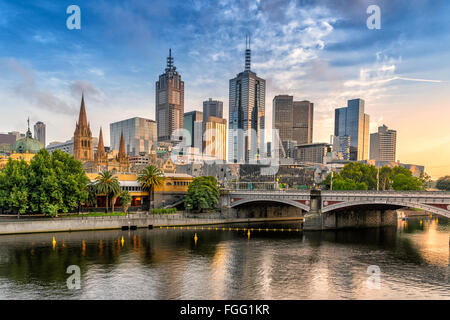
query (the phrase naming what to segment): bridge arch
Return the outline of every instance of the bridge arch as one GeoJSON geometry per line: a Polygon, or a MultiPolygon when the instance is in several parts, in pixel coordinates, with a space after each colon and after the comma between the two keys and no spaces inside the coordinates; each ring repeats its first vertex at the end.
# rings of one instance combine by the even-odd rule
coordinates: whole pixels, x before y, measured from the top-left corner
{"type": "Polygon", "coordinates": [[[293,200],[285,199],[279,199],[273,200],[275,199],[259,198],[252,198],[250,199],[242,199],[232,202],[230,206],[232,208],[234,208],[244,204],[254,203],[267,202],[265,203],[283,204],[290,205],[301,209],[309,213],[310,209],[309,205],[304,204],[293,200]]]}
{"type": "Polygon", "coordinates": [[[386,200],[357,201],[343,202],[329,205],[321,209],[322,213],[328,212],[336,210],[355,206],[366,205],[370,206],[371,205],[380,205],[393,206],[406,207],[425,210],[428,212],[450,218],[450,211],[430,205],[416,202],[404,201],[400,200],[390,199],[388,203],[386,200]]]}

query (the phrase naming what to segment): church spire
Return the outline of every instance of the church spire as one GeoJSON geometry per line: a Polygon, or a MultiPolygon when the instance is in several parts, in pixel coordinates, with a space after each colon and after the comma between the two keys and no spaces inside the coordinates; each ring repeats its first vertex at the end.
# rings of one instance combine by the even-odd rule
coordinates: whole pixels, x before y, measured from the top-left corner
{"type": "Polygon", "coordinates": [[[98,143],[97,152],[97,161],[100,162],[104,162],[106,159],[106,154],[104,146],[103,136],[102,132],[102,128],[100,127],[99,139],[98,143]]]}
{"type": "Polygon", "coordinates": [[[125,149],[125,145],[124,141],[123,132],[121,134],[119,150],[119,158],[124,157],[128,156],[127,155],[125,149]]]}
{"type": "Polygon", "coordinates": [[[80,109],[78,124],[81,127],[88,127],[87,117],[86,112],[84,98],[84,94],[83,92],[82,97],[80,109]]]}

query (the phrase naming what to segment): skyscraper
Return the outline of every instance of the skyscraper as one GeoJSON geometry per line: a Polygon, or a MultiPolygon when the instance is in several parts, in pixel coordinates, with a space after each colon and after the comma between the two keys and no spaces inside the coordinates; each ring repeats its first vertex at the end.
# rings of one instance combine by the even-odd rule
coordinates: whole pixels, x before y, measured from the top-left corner
{"type": "MultiPolygon", "coordinates": [[[[175,130],[183,128],[184,104],[184,83],[181,79],[181,75],[176,71],[176,67],[173,65],[174,60],[171,54],[171,48],[169,51],[169,56],[167,59],[167,66],[164,73],[159,76],[159,79],[156,83],[156,88],[155,92],[156,96],[156,116],[158,136],[158,141],[171,141],[175,130]]],[[[178,140],[176,136],[173,140],[178,140]]]]}
{"type": "Polygon", "coordinates": [[[110,145],[113,150],[119,150],[121,136],[123,133],[126,154],[137,156],[141,153],[151,153],[152,148],[156,150],[157,136],[157,125],[155,121],[148,119],[137,117],[116,122],[110,124],[110,145]]]}
{"type": "Polygon", "coordinates": [[[397,132],[394,130],[388,130],[388,126],[385,125],[378,127],[378,132],[370,134],[370,159],[378,161],[389,161],[396,162],[396,142],[397,132]]]}
{"type": "Polygon", "coordinates": [[[345,136],[350,137],[350,154],[347,160],[356,161],[367,160],[369,155],[369,134],[370,116],[364,113],[365,101],[361,99],[355,99],[351,100],[348,100],[348,106],[343,108],[339,108],[335,110],[335,136],[344,138],[339,140],[346,140],[345,136]]]}
{"type": "Polygon", "coordinates": [[[219,118],[223,118],[223,101],[213,100],[210,97],[209,100],[203,102],[203,115],[205,120],[206,120],[211,116],[219,118]]]}
{"type": "Polygon", "coordinates": [[[264,79],[258,77],[255,73],[251,71],[251,59],[250,40],[246,41],[245,62],[245,70],[229,81],[229,124],[230,128],[228,137],[229,143],[229,151],[228,149],[229,161],[235,163],[245,163],[257,161],[264,150],[265,108],[265,88],[266,84],[264,79]]]}
{"type": "Polygon", "coordinates": [[[43,122],[39,121],[34,126],[34,138],[39,141],[42,145],[44,148],[46,145],[46,126],[43,122]]]}
{"type": "Polygon", "coordinates": [[[87,122],[87,118],[84,99],[84,94],[82,97],[80,110],[79,117],[74,134],[73,154],[75,159],[83,161],[93,161],[93,140],[91,131],[89,123],[87,122]]]}
{"type": "Polygon", "coordinates": [[[190,136],[190,141],[187,142],[190,147],[198,148],[198,152],[202,153],[203,133],[203,112],[197,111],[192,111],[184,114],[184,129],[188,131],[190,136]]]}
{"type": "Polygon", "coordinates": [[[308,101],[294,101],[293,96],[285,95],[279,95],[274,97],[273,102],[273,116],[272,116],[274,128],[278,130],[280,139],[287,157],[291,150],[286,150],[286,146],[293,145],[312,144],[313,124],[313,118],[314,104],[308,101]]]}

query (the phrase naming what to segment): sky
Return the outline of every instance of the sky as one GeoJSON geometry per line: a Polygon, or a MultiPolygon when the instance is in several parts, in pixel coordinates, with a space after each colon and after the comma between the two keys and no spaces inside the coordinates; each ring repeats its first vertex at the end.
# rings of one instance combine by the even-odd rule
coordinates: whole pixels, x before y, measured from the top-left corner
{"type": "Polygon", "coordinates": [[[181,1],[163,0],[92,1],[76,0],[2,0],[0,6],[0,132],[26,131],[26,119],[30,117],[31,124],[41,120],[47,124],[47,142],[69,140],[73,136],[82,92],[85,96],[88,119],[94,136],[103,128],[105,144],[109,146],[109,123],[133,117],[155,118],[155,82],[164,71],[168,49],[172,48],[175,64],[185,83],[185,111],[202,110],[202,101],[212,98],[224,101],[224,115],[228,118],[228,81],[244,69],[245,35],[251,35],[252,70],[266,80],[266,123],[271,123],[272,101],[276,94],[290,94],[297,100],[309,100],[315,104],[313,142],[329,142],[334,129],[334,108],[346,106],[348,99],[361,98],[365,100],[366,111],[371,117],[371,133],[384,124],[397,131],[397,159],[404,163],[424,165],[427,173],[436,178],[450,173],[450,0],[296,0],[263,0],[233,1],[185,0],[181,1]],[[68,5],[79,5],[81,14],[81,29],[69,30],[66,25],[68,5]],[[379,5],[381,12],[381,29],[368,29],[366,22],[370,15],[366,9],[371,5],[379,5]]]}

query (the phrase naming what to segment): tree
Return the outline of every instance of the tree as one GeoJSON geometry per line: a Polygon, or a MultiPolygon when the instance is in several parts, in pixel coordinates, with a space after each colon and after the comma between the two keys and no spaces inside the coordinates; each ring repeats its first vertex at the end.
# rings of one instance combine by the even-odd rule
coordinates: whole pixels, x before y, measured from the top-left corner
{"type": "Polygon", "coordinates": [[[30,208],[33,213],[43,213],[52,216],[56,216],[59,211],[64,213],[72,212],[78,208],[82,203],[86,202],[88,195],[86,187],[89,181],[87,177],[80,161],[74,159],[74,157],[59,150],[54,151],[50,156],[47,150],[43,149],[30,161],[30,167],[33,173],[30,183],[30,188],[31,192],[30,199],[30,208]]]}
{"type": "Polygon", "coordinates": [[[4,169],[0,171],[0,207],[5,208],[10,211],[17,212],[19,218],[20,214],[23,214],[27,212],[29,208],[29,179],[32,174],[28,164],[23,160],[10,160],[7,163],[4,169]]]}
{"type": "Polygon", "coordinates": [[[126,190],[122,192],[119,198],[120,198],[120,202],[122,206],[124,213],[126,213],[130,205],[132,197],[131,196],[127,190],[126,190]]]}
{"type": "Polygon", "coordinates": [[[161,186],[164,180],[164,176],[161,170],[156,167],[152,165],[150,165],[143,169],[141,173],[138,177],[138,180],[141,185],[142,189],[148,191],[149,195],[149,212],[154,206],[154,193],[155,187],[161,186]]]}
{"type": "Polygon", "coordinates": [[[431,176],[429,176],[426,172],[422,172],[420,175],[419,179],[421,180],[422,188],[424,190],[425,190],[431,187],[432,179],[431,181],[431,176]]]}
{"type": "Polygon", "coordinates": [[[194,209],[203,212],[203,210],[211,209],[215,209],[218,203],[220,194],[217,185],[217,181],[214,177],[210,176],[205,176],[201,177],[194,178],[194,179],[188,188],[188,193],[185,200],[185,207],[194,209]]]}
{"type": "Polygon", "coordinates": [[[108,205],[110,196],[113,195],[113,197],[118,194],[120,194],[121,190],[120,185],[118,180],[111,171],[105,170],[103,172],[99,173],[99,175],[95,178],[96,182],[96,189],[99,195],[100,194],[104,194],[106,197],[106,212],[108,212],[108,205]]]}
{"type": "Polygon", "coordinates": [[[450,191],[450,176],[446,176],[442,177],[437,180],[436,187],[437,189],[445,191],[450,191]]]}

